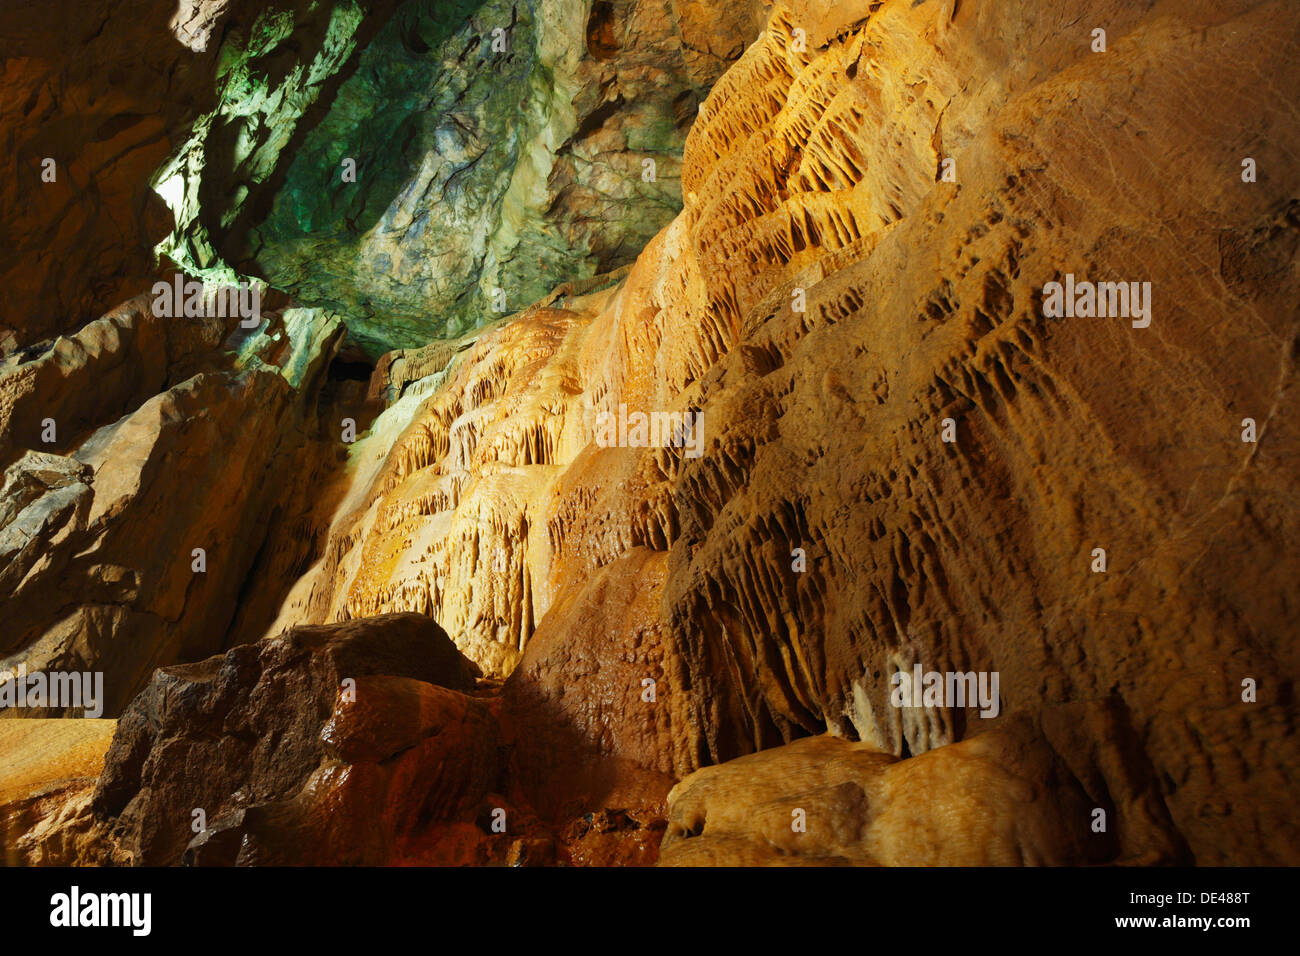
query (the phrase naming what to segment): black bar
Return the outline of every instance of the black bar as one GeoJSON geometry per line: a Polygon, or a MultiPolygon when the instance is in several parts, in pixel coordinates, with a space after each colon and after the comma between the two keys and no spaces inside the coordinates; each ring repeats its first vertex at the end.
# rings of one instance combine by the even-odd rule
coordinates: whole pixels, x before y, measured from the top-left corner
{"type": "Polygon", "coordinates": [[[248,945],[270,931],[302,943],[336,944],[343,938],[378,931],[384,938],[409,938],[435,949],[477,938],[484,945],[561,946],[588,940],[602,948],[657,939],[685,944],[709,938],[775,944],[774,923],[811,945],[858,939],[862,951],[956,939],[1059,945],[1098,939],[1185,943],[1194,936],[1230,946],[1254,933],[1284,933],[1292,920],[1294,871],[1284,869],[725,869],[721,870],[461,869],[52,869],[0,870],[0,898],[4,899],[10,940],[98,938],[128,945],[150,941],[248,945]],[[75,885],[83,903],[87,894],[150,893],[149,935],[137,937],[131,927],[53,927],[54,895],[68,894],[75,885]],[[1129,919],[1153,919],[1153,926],[1118,925],[1129,919]],[[1248,925],[1220,925],[1217,921],[1243,919],[1248,925]]]}

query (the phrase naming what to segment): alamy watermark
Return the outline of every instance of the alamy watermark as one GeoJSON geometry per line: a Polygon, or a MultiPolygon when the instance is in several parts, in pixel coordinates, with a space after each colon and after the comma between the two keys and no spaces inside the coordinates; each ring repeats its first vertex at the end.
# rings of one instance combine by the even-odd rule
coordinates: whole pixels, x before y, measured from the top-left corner
{"type": "Polygon", "coordinates": [[[50,925],[55,928],[116,927],[130,928],[135,937],[149,936],[151,932],[152,895],[146,892],[120,893],[84,893],[74,884],[67,893],[56,893],[51,898],[50,925]]]}
{"type": "Polygon", "coordinates": [[[1132,319],[1132,328],[1147,328],[1151,322],[1151,282],[1105,282],[1077,281],[1071,272],[1065,276],[1065,282],[1047,282],[1043,288],[1043,315],[1048,318],[1078,317],[1087,318],[1103,318],[1112,317],[1132,319]]]}
{"type": "Polygon", "coordinates": [[[102,672],[69,672],[57,671],[28,673],[24,663],[14,670],[0,671],[0,710],[38,708],[65,710],[81,710],[85,718],[100,718],[103,713],[103,684],[104,676],[102,672]]]}
{"type": "Polygon", "coordinates": [[[917,663],[910,674],[901,670],[894,674],[890,682],[893,687],[890,702],[896,708],[934,707],[967,708],[979,707],[982,719],[996,717],[1000,710],[999,683],[999,671],[943,672],[922,672],[921,664],[917,663]]]}
{"type": "Polygon", "coordinates": [[[649,413],[638,411],[629,412],[626,403],[620,403],[617,412],[601,411],[595,417],[596,443],[601,448],[616,447],[671,447],[686,448],[685,457],[696,458],[701,457],[704,441],[701,412],[674,412],[654,411],[649,413]]]}
{"type": "Polygon", "coordinates": [[[152,314],[159,318],[240,317],[240,327],[247,329],[257,328],[261,323],[261,289],[256,283],[242,281],[236,285],[212,285],[193,279],[187,281],[178,273],[170,283],[164,280],[155,283],[152,288],[152,314]]]}

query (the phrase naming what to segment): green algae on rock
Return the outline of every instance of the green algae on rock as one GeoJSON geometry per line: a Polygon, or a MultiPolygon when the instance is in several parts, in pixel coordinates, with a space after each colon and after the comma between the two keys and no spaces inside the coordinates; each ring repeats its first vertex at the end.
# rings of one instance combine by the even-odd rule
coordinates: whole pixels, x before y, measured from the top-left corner
{"type": "Polygon", "coordinates": [[[300,302],[345,316],[352,340],[372,355],[464,334],[545,295],[557,282],[586,279],[627,263],[681,209],[680,155],[697,106],[720,69],[687,57],[679,13],[637,0],[600,5],[601,28],[593,34],[586,0],[411,0],[398,6],[345,0],[332,6],[300,1],[265,10],[248,30],[229,29],[220,54],[219,107],[196,121],[192,135],[153,180],[175,215],[176,229],[157,249],[192,274],[227,283],[240,274],[259,275],[300,302]]]}
{"type": "Polygon", "coordinates": [[[234,224],[252,191],[269,180],[303,115],[355,50],[358,28],[365,15],[357,0],[342,0],[322,16],[314,2],[300,16],[292,10],[272,7],[264,11],[246,32],[235,24],[220,49],[217,71],[218,106],[196,120],[190,136],[153,177],[152,185],[174,214],[175,228],[155,249],[187,272],[213,282],[235,284],[241,275],[220,256],[217,237],[234,224]],[[312,54],[299,60],[300,50],[313,50],[312,54]]]}

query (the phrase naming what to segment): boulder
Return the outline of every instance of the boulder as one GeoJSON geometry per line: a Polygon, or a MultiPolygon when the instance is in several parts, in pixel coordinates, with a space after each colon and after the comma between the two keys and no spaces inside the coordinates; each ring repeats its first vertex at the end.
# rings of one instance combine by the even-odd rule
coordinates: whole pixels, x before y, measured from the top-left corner
{"type": "Polygon", "coordinates": [[[93,813],[109,827],[122,857],[143,865],[382,863],[393,858],[398,840],[422,826],[470,813],[497,782],[496,726],[484,703],[464,694],[475,687],[475,672],[436,623],[417,614],[398,614],[332,626],[295,628],[272,640],[242,646],[198,663],[161,668],[122,716],[94,796],[93,813]]]}

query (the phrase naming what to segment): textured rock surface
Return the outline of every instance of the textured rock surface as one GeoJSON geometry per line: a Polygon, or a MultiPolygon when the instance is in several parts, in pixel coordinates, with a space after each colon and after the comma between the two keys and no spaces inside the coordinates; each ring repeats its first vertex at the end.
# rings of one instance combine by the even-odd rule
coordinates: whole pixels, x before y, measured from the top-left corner
{"type": "Polygon", "coordinates": [[[35,720],[0,723],[0,841],[4,865],[73,865],[97,858],[108,847],[95,831],[89,805],[117,724],[112,720],[35,720]]]}
{"type": "MultiPolygon", "coordinates": [[[[158,246],[174,263],[192,274],[229,282],[236,274],[221,258],[217,247],[270,183],[281,160],[328,109],[356,53],[387,22],[398,2],[391,0],[363,4],[352,0],[323,4],[302,0],[285,0],[271,4],[250,5],[244,16],[229,15],[218,37],[215,65],[205,73],[211,88],[209,109],[195,118],[186,135],[151,178],[151,184],[173,214],[173,228],[158,246]]],[[[176,32],[187,41],[190,30],[182,25],[176,32]]]]}
{"type": "Polygon", "coordinates": [[[393,840],[427,815],[422,800],[442,796],[435,810],[453,812],[464,799],[472,805],[493,783],[495,754],[485,707],[455,692],[473,688],[473,672],[436,624],[424,617],[407,615],[336,627],[295,629],[274,640],[236,647],[223,657],[162,669],[122,717],[92,804],[97,818],[108,820],[122,855],[134,862],[150,865],[178,863],[187,851],[193,863],[385,862],[391,855],[393,840]],[[206,828],[196,835],[191,825],[195,808],[204,810],[206,828]]]}
{"type": "Polygon", "coordinates": [[[164,389],[169,380],[200,364],[233,331],[235,322],[203,317],[178,322],[153,316],[150,296],[137,296],[68,336],[61,336],[46,345],[17,352],[0,360],[0,461],[7,465],[24,448],[66,447],[103,424],[135,408],[164,389]],[[43,440],[47,418],[56,424],[55,441],[47,443],[43,440]]]}
{"type": "Polygon", "coordinates": [[[1145,12],[1103,2],[1081,5],[1068,30],[1059,13],[1035,6],[883,3],[854,11],[822,5],[777,10],[765,35],[714,88],[689,136],[682,181],[687,205],[616,290],[557,300],[478,340],[414,417],[355,516],[334,528],[332,557],[309,605],[314,620],[413,608],[435,615],[482,666],[501,673],[520,658],[512,683],[534,708],[573,715],[609,756],[677,774],[826,730],[895,755],[923,753],[969,736],[974,716],[952,707],[902,712],[888,703],[895,669],[999,670],[1004,714],[1021,714],[1051,703],[1122,701],[1134,733],[1131,758],[1149,761],[1175,826],[1197,861],[1292,860],[1300,841],[1277,800],[1296,774],[1287,546],[1297,515],[1284,490],[1299,452],[1289,427],[1297,290],[1289,102],[1236,69],[1246,59],[1294,85],[1276,35],[1295,36],[1295,12],[1276,4],[1243,2],[1215,9],[1170,1],[1145,12]],[[638,660],[615,635],[638,617],[585,608],[563,638],[532,644],[532,629],[626,560],[622,591],[663,595],[652,633],[667,636],[638,660]],[[1041,288],[1066,274],[1153,283],[1154,320],[1148,329],[1121,319],[1044,319],[1041,288]],[[702,410],[706,451],[596,448],[593,417],[620,404],[640,410],[702,410]],[[1170,90],[1216,84],[1225,91],[1189,121],[1165,111],[1170,90]],[[601,675],[588,695],[564,670],[584,647],[601,675]],[[653,719],[640,706],[640,678],[668,673],[653,719]],[[1243,184],[1240,159],[1248,151],[1269,174],[1243,184]],[[1265,424],[1257,446],[1240,441],[1244,416],[1265,424]],[[1107,26],[1108,52],[1090,52],[1091,23],[1107,26]],[[806,53],[792,43],[797,17],[810,26],[806,53]],[[1108,550],[1108,572],[1091,573],[1092,548],[1108,550]],[[1241,700],[1246,677],[1261,682],[1258,703],[1241,700]],[[957,182],[941,181],[943,158],[956,158],[957,182]],[[957,426],[956,444],[939,440],[946,418],[957,426]],[[794,549],[805,549],[808,570],[792,571],[794,549]]]}
{"type": "Polygon", "coordinates": [[[485,709],[452,692],[473,688],[473,673],[432,619],[397,615],[361,626],[295,629],[274,640],[241,645],[219,658],[161,669],[122,717],[94,796],[95,815],[109,821],[121,853],[140,865],[176,864],[188,848],[197,864],[249,862],[306,864],[313,861],[382,862],[404,821],[389,812],[420,817],[419,797],[436,779],[408,771],[413,759],[425,757],[431,774],[443,770],[443,786],[485,790],[492,778],[485,709]],[[196,836],[191,827],[193,809],[203,809],[208,828],[196,836]],[[355,701],[346,701],[348,677],[355,683],[355,701]],[[487,762],[474,774],[479,750],[487,762]]]}
{"type": "MultiPolygon", "coordinates": [[[[240,331],[219,348],[233,321],[155,318],[141,296],[31,359],[19,353],[0,364],[0,446],[13,461],[5,472],[0,520],[0,666],[9,671],[86,670],[104,673],[105,715],[117,715],[158,665],[199,658],[222,649],[237,612],[256,618],[256,598],[239,599],[253,580],[274,596],[274,571],[262,546],[269,524],[310,477],[312,457],[321,458],[318,414],[328,366],[344,331],[336,318],[298,311],[266,315],[263,328],[252,334],[240,331]],[[43,442],[45,421],[53,421],[55,442],[43,442]]],[[[309,546],[286,535],[285,550],[309,546]]],[[[24,716],[57,716],[61,710],[28,712],[24,716]]]]}
{"type": "Polygon", "coordinates": [[[1150,865],[1188,862],[1186,849],[1170,822],[1149,767],[1135,762],[1132,737],[1114,703],[1049,708],[1041,727],[1022,717],[1002,721],[986,732],[903,761],[870,745],[827,736],[807,738],[698,771],[684,779],[669,796],[669,820],[659,860],[664,865],[819,865],[986,866],[1131,864],[1150,865]],[[1079,823],[1092,821],[1094,808],[1100,808],[1121,825],[1099,833],[1079,823]]]}
{"type": "MultiPolygon", "coordinates": [[[[31,439],[9,445],[4,539],[23,647],[65,644],[49,593],[76,594],[78,615],[171,608],[176,661],[202,658],[211,640],[273,638],[231,651],[227,663],[271,653],[286,625],[371,629],[376,616],[409,611],[435,620],[488,678],[470,695],[375,671],[356,712],[335,714],[334,672],[304,683],[285,764],[248,762],[249,734],[201,734],[201,709],[177,711],[168,740],[200,739],[213,774],[179,782],[152,817],[143,777],[104,775],[118,851],[176,861],[189,841],[185,786],[211,786],[221,822],[190,853],[194,862],[287,861],[294,846],[347,846],[348,859],[427,862],[653,862],[660,832],[667,863],[1298,863],[1294,605],[1297,465],[1295,363],[1300,322],[1297,38],[1300,10],[1268,0],[1036,3],[790,0],[713,88],[689,131],[680,172],[682,212],[650,241],[630,270],[603,279],[538,267],[563,286],[512,321],[383,357],[367,385],[352,377],[315,401],[269,338],[256,337],[142,405],[127,383],[107,390],[131,415],[86,441],[21,458],[31,439]],[[275,511],[264,547],[243,562],[240,617],[209,633],[153,562],[108,557],[197,521],[198,499],[234,528],[275,511]],[[304,474],[281,494],[229,499],[230,481],[148,486],[150,456],[177,447],[181,464],[246,454],[263,475],[288,408],[314,407],[316,436],[279,445],[304,474]],[[1043,286],[1065,278],[1152,283],[1150,320],[1045,317],[1043,286]],[[998,717],[959,706],[893,707],[891,677],[913,668],[999,674],[998,717]],[[699,414],[698,449],[601,446],[596,418],[620,411],[699,414]],[[335,472],[339,408],[374,408],[335,472]],[[484,808],[509,806],[511,841],[485,839],[484,808]],[[359,813],[320,810],[336,797],[341,807],[385,808],[373,840],[359,813]],[[251,443],[224,427],[256,403],[251,443]],[[264,804],[239,791],[249,778],[264,781],[264,804]],[[1257,161],[1258,181],[1242,181],[1243,157],[1257,161]],[[807,831],[791,829],[791,810],[807,811],[807,831]],[[465,765],[448,787],[442,760],[465,765]]],[[[630,26],[642,5],[605,3],[576,18],[586,49],[574,115],[618,100],[599,89],[600,64],[632,64],[650,34],[630,26]]],[[[765,8],[678,3],[655,14],[681,24],[686,76],[702,76],[735,53],[722,33],[693,34],[695,16],[739,30],[765,8]]],[[[36,814],[47,846],[96,847],[83,795],[36,814]]],[[[157,633],[120,628],[104,646],[136,680],[161,660],[157,633]]],[[[162,672],[133,708],[162,707],[178,680],[199,701],[211,663],[162,672]]],[[[329,333],[308,323],[295,354],[319,370],[333,352],[329,333]]],[[[6,391],[12,431],[38,414],[20,383],[6,391]]],[[[112,349],[82,344],[47,362],[90,367],[112,349]]],[[[542,243],[573,205],[525,203],[562,217],[522,229],[542,243]]],[[[117,741],[153,740],[124,718],[117,741]]],[[[366,310],[344,318],[380,341],[366,310]]],[[[535,195],[565,196],[549,173],[535,195]]]]}
{"type": "MultiPolygon", "coordinates": [[[[302,627],[198,663],[161,668],[120,720],[92,796],[83,777],[31,794],[33,774],[18,766],[5,777],[0,806],[19,837],[12,844],[23,862],[85,862],[156,865],[328,865],[409,863],[535,865],[582,862],[654,862],[664,823],[650,811],[605,810],[578,816],[561,829],[545,822],[527,805],[525,792],[511,781],[509,753],[530,743],[503,735],[497,699],[490,689],[476,691],[475,670],[436,624],[423,616],[405,613],[323,627],[302,627]]],[[[61,752],[42,757],[34,778],[41,781],[74,761],[61,752]]],[[[92,759],[103,754],[102,736],[84,744],[92,759]]]]}
{"type": "Polygon", "coordinates": [[[353,337],[374,355],[396,346],[415,347],[435,337],[455,337],[535,300],[564,278],[583,278],[630,261],[680,207],[680,153],[699,100],[760,25],[751,6],[715,3],[668,4],[654,0],[528,0],[415,0],[402,4],[275,4],[250,24],[226,29],[216,83],[217,101],[154,179],[177,224],[161,249],[193,274],[229,278],[233,269],[262,275],[306,304],[345,311],[353,337]]]}

